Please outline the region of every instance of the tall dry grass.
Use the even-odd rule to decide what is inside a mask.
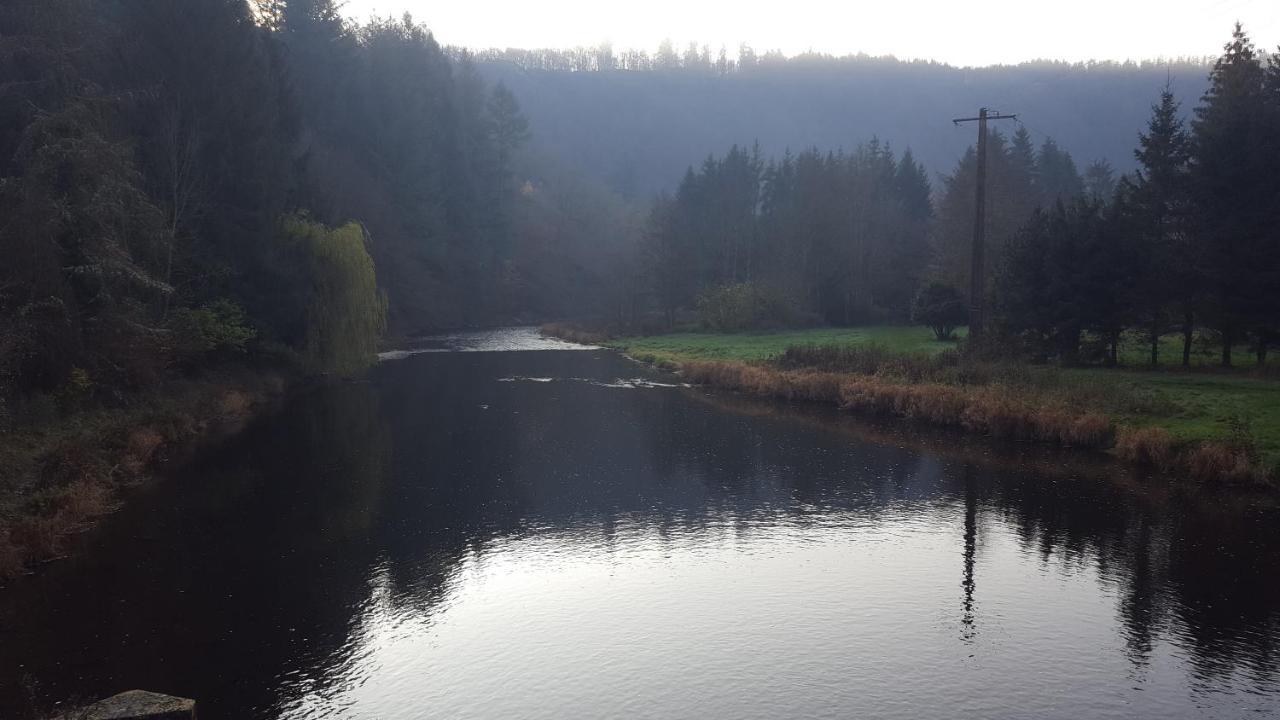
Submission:
[[[824,363],[820,369],[784,369],[736,362],[692,361],[681,364],[681,374],[691,383],[704,384],[777,399],[814,401],[837,405],[851,412],[898,417],[939,426],[958,427],[999,438],[1052,442],[1075,447],[1104,448],[1112,439],[1112,424],[1105,414],[1042,404],[1005,386],[993,385],[972,387],[896,380],[882,372],[884,365],[877,366],[875,375],[830,371],[824,368],[851,365],[843,363]],[[857,366],[865,370],[871,367],[869,363]]]
[[[1144,428],[1122,427],[1117,433],[1115,452],[1120,459],[1140,466],[1153,468],[1162,471],[1168,471],[1174,467],[1177,457],[1174,439],[1168,431],[1162,428]]]

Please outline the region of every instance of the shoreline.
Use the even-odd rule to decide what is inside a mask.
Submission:
[[[78,537],[126,502],[129,491],[159,477],[158,467],[171,461],[178,467],[195,449],[238,432],[244,425],[286,394],[290,385],[284,373],[235,368],[211,372],[197,378],[172,380],[130,397],[125,408],[84,410],[4,434],[0,474],[0,590],[50,563],[69,556]]]
[[[833,372],[814,366],[779,367],[775,359],[748,361],[729,358],[712,360],[680,357],[678,353],[654,354],[637,353],[608,335],[567,324],[544,325],[541,332],[567,341],[600,345],[616,350],[632,360],[679,374],[692,384],[727,390],[755,397],[833,407],[845,413],[958,430],[976,436],[1005,441],[1028,442],[1106,453],[1127,466],[1204,484],[1230,485],[1257,490],[1277,491],[1277,471],[1262,464],[1254,450],[1229,441],[1204,438],[1179,441],[1163,428],[1137,423],[1093,408],[1073,406],[1027,388],[1018,388],[997,380],[973,384],[954,384],[882,375],[879,368],[866,372]]]

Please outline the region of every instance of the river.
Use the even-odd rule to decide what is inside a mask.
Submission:
[[[203,719],[590,718],[1254,718],[1280,715],[1280,515],[1266,499],[1170,491],[1160,479],[1127,476],[1094,457],[917,431],[689,388],[605,350],[572,348],[519,329],[436,339],[386,357],[366,380],[305,391],[147,487],[80,541],[77,554],[0,593],[0,717],[24,717],[33,705],[140,688],[197,698]]]

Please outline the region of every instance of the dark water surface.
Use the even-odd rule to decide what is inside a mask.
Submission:
[[[1062,454],[985,448],[963,437],[914,438],[844,420],[678,387],[607,351],[515,351],[530,334],[497,334],[485,341],[431,343],[381,364],[369,381],[308,392],[138,496],[85,539],[80,554],[0,593],[0,717],[22,717],[30,702],[103,695],[138,687],[198,698],[204,720],[264,718],[1101,718],[1254,718],[1280,715],[1280,515],[1254,501],[1187,499],[1107,476]],[[424,352],[451,348],[505,352]]]

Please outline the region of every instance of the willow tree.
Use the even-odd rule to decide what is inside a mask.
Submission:
[[[378,341],[386,327],[387,299],[378,288],[374,263],[367,250],[365,231],[354,221],[334,229],[314,221],[304,214],[293,214],[282,219],[282,234],[285,241],[305,265],[311,291],[304,305],[304,335],[299,349],[305,366],[312,372],[350,375],[365,369],[375,361]]]

